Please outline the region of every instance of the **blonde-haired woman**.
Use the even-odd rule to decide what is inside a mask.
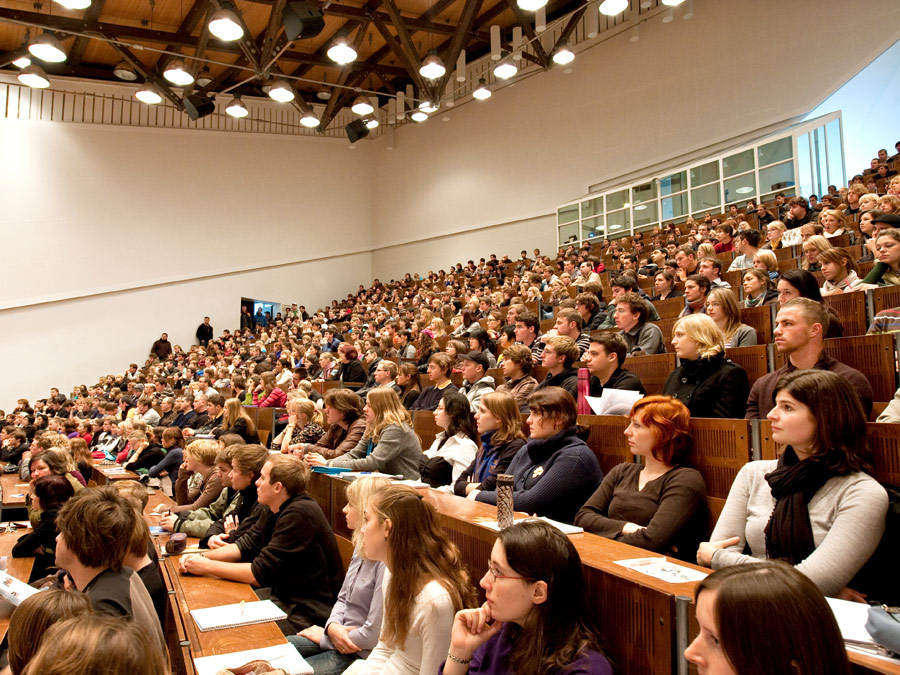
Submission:
[[[435,338],[440,337],[447,335],[446,327],[445,322],[440,318],[436,317],[432,319],[430,324],[430,328],[433,333]]]
[[[777,258],[772,251],[759,249],[753,258],[753,267],[759,269],[764,270],[769,276],[773,280],[777,279],[779,275]]]
[[[414,480],[419,480],[418,462],[422,452],[421,444],[412,427],[412,422],[409,412],[403,408],[395,391],[390,388],[375,388],[368,393],[364,413],[367,424],[365,433],[355,448],[342,456],[329,460],[316,453],[307,453],[306,462],[311,465],[344,467],[357,471],[375,471]]]
[[[455,612],[475,605],[476,597],[458,550],[440,525],[435,509],[413,488],[395,485],[378,492],[369,503],[362,532],[363,551],[370,559],[383,561],[387,569],[384,576],[384,617],[378,643],[359,672],[369,675],[414,675],[437,672],[448,651]]]
[[[745,324],[741,323],[740,310],[737,297],[731,289],[713,289],[708,295],[706,301],[706,313],[716,324],[723,334],[725,348],[749,346],[757,344],[757,337],[755,329]]]
[[[818,259],[820,253],[833,247],[826,237],[822,235],[815,235],[808,238],[802,245],[803,257],[800,268],[812,272],[816,272],[821,270],[821,264]]]
[[[761,248],[774,251],[783,248],[782,237],[786,230],[785,224],[779,220],[770,222],[766,227],[766,235],[767,243]]]
[[[828,238],[839,236],[849,231],[846,227],[846,221],[842,211],[835,209],[824,209],[819,216],[818,222],[824,228],[823,237]]]
[[[224,418],[223,422],[220,426],[213,430],[213,434],[218,438],[226,434],[236,434],[240,436],[246,444],[255,444],[259,442],[259,439],[256,426],[244,408],[239,399],[235,398],[231,398],[226,400],[224,408]]]
[[[378,642],[383,612],[383,594],[382,585],[385,567],[383,561],[368,559],[363,548],[361,531],[367,507],[373,497],[391,485],[391,480],[381,477],[370,476],[361,478],[349,484],[346,489],[347,504],[343,508],[348,528],[352,531],[353,554],[337,600],[324,626],[311,626],[294,635],[288,636],[288,640],[313,668],[316,675],[339,675],[357,659],[365,659]]]
[[[287,426],[281,435],[280,444],[276,446],[284,455],[289,453],[303,456],[305,445],[317,443],[325,432],[323,428],[324,418],[322,411],[318,410],[313,402],[305,397],[296,397],[289,405],[289,418]]]
[[[679,319],[674,325],[672,343],[681,364],[670,373],[664,387],[663,394],[671,396],[681,401],[688,407],[692,418],[744,418],[750,388],[747,375],[742,367],[725,358],[724,335],[714,320],[705,314],[693,314]]]
[[[177,505],[167,510],[173,513],[191,511],[208,506],[218,498],[223,488],[215,462],[219,447],[219,442],[211,440],[194,440],[184,450],[184,461],[180,469],[178,479],[175,484],[175,496]]]

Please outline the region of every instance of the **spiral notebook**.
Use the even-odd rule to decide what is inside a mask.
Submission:
[[[270,600],[249,602],[192,610],[190,612],[198,627],[203,632],[276,621],[286,618],[287,614],[279,608]]]

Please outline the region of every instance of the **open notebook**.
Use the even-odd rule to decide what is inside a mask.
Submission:
[[[194,664],[197,675],[217,675],[221,670],[237,668],[256,659],[268,661],[274,668],[282,668],[290,675],[311,675],[315,671],[303,658],[291,644],[286,644],[234,653],[195,658]]]
[[[200,630],[203,632],[220,629],[236,627],[268,622],[276,621],[286,618],[287,614],[279,608],[270,600],[251,602],[239,603],[202,609],[191,610],[191,614]]]

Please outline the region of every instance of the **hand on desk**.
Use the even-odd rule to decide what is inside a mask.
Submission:
[[[309,452],[304,457],[307,464],[311,466],[327,466],[327,460],[323,456],[318,453]]]
[[[715,542],[702,542],[699,546],[697,554],[697,558],[698,564],[706,567],[710,567],[712,558],[716,551],[722,549],[739,544],[741,539],[736,536],[728,539]]]
[[[168,531],[174,531],[174,526],[178,519],[177,515],[170,514],[160,519],[159,526]]]
[[[475,500],[477,496],[480,492],[482,490],[476,489],[475,489],[471,491],[466,495],[466,499]]]
[[[638,525],[634,523],[628,522],[622,527],[622,533],[627,535],[632,534],[646,528],[643,526]]]
[[[327,633],[337,651],[343,654],[357,653],[360,649],[349,637],[349,632],[358,628],[354,626],[344,626],[335,622],[328,625]]]
[[[215,549],[220,548],[230,543],[230,536],[226,533],[224,534],[220,534],[210,537],[207,544],[210,549]]]
[[[449,653],[461,660],[471,659],[472,654],[483,644],[496,634],[503,627],[503,622],[492,621],[490,606],[486,603],[477,609],[463,610],[456,613],[452,629]]]
[[[180,561],[180,572],[187,574],[203,575],[207,573],[209,569],[211,561],[202,555],[198,554],[183,556]]]

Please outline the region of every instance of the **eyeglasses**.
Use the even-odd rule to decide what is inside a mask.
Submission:
[[[532,578],[528,577],[519,576],[503,575],[498,572],[491,564],[488,560],[488,566],[487,570],[491,575],[494,582],[500,579],[510,579],[529,580],[533,580]]]

